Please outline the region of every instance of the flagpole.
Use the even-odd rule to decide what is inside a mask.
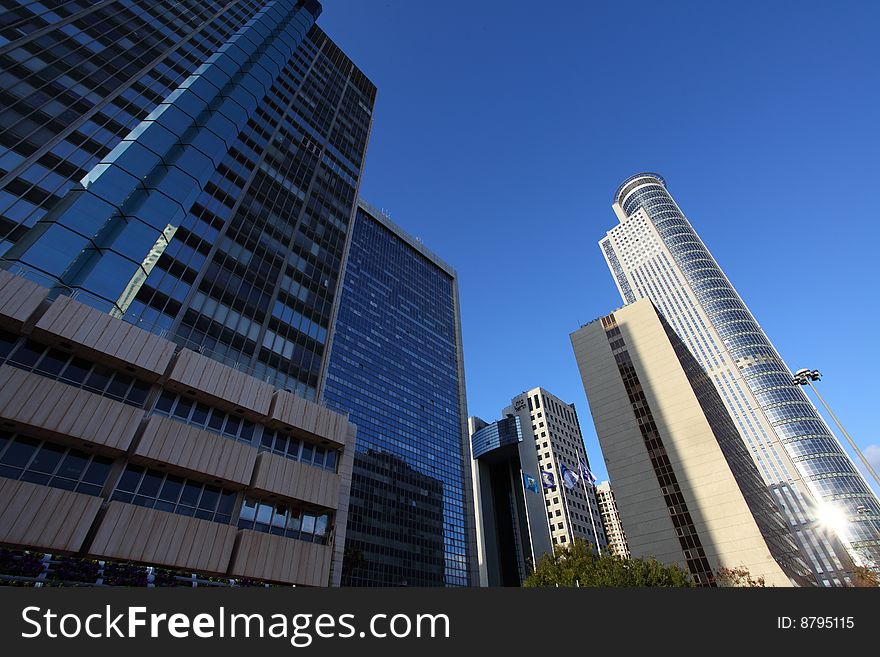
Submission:
[[[596,546],[599,556],[602,556],[602,550],[594,519],[592,506],[590,497],[586,487],[586,482],[583,480],[583,485],[588,509],[593,533],[596,540]],[[582,472],[582,478],[586,480],[586,476]],[[595,492],[595,486],[591,483],[591,486]]]
[[[566,518],[569,536],[571,537],[571,545],[574,541],[574,530],[570,517],[570,511],[567,499],[567,495],[565,491],[566,487],[564,476],[562,476],[562,467],[565,467],[560,460],[556,465],[560,476],[558,485],[561,490],[563,499],[563,503],[566,514]]]
[[[544,509],[545,520],[547,524],[551,549],[551,553],[554,558],[556,557],[555,551],[555,547],[553,543],[553,531],[548,512],[547,511],[548,506],[547,503],[550,502],[550,489],[544,485],[543,468],[540,468],[539,475],[541,479],[541,493],[545,501],[545,511]],[[554,474],[551,471],[550,474]]]
[[[532,566],[533,573],[537,565],[533,539],[532,538],[531,528],[529,520],[528,507],[528,498],[527,496],[529,492],[526,488],[525,477],[525,473],[520,467],[519,472],[520,486],[522,490],[525,515],[526,526],[529,539],[529,548],[531,556]],[[532,572],[522,574],[524,574],[520,581],[524,581]],[[524,570],[528,570],[528,564],[524,564]],[[513,522],[517,524],[515,517]],[[521,535],[519,539],[521,542]]]
[[[594,517],[590,496],[586,486],[586,480],[589,479],[591,487],[594,492],[594,499],[596,496],[595,479],[588,467],[585,453],[583,458],[578,457],[578,466],[581,477],[584,481],[582,482],[594,537],[596,541],[596,548],[599,556],[602,556],[602,551]]]
[[[542,496],[545,500],[544,516],[547,524],[549,535],[548,533],[549,542],[550,540],[551,553],[554,559],[556,558],[555,547],[553,544],[553,533],[552,526],[550,522],[549,514],[547,510],[548,508],[547,503],[549,500],[547,496],[550,490],[544,487],[543,475],[541,475],[541,488]]]
[[[535,552],[534,543],[531,533],[531,525],[529,518],[528,509],[526,509],[526,522],[529,529],[529,537],[532,554],[532,572],[535,572],[538,564],[538,559]],[[552,542],[552,531],[547,513],[546,503],[543,512],[548,529],[548,538],[550,542],[551,552],[551,556],[555,557],[555,553]],[[540,487],[539,491],[531,491],[540,495],[542,499],[546,499],[545,495],[547,490],[544,486],[543,477],[539,469],[538,474]],[[529,491],[525,489],[525,478],[526,473],[520,469],[524,498],[524,504],[528,507],[528,498],[526,497]]]

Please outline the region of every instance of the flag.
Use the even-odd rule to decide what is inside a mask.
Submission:
[[[567,488],[573,489],[579,481],[580,477],[576,472],[566,467],[564,463],[560,463],[560,471],[563,481]]]
[[[522,473],[523,479],[524,488],[529,491],[536,493],[540,492],[537,480],[532,476],[528,474]]]
[[[590,470],[586,462],[583,458],[579,458],[580,472],[590,483],[594,485],[597,480]]]
[[[547,471],[542,471],[541,475],[543,486],[546,489],[554,488],[556,485],[554,473]]]

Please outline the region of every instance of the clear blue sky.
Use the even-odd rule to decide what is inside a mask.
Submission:
[[[878,277],[880,204],[880,2],[569,2],[381,0],[326,0],[319,23],[380,88],[361,194],[457,268],[460,278],[469,413],[493,420],[514,395],[538,384],[577,405],[589,455],[598,475],[606,475],[568,337],[578,326],[622,305],[596,243],[616,221],[610,206],[615,188],[625,177],[642,170],[657,171],[790,366],[818,368],[827,376],[820,388],[862,448],[879,445]]]

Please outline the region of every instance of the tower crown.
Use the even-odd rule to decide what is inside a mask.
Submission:
[[[647,183],[655,183],[659,182],[665,189],[666,183],[664,178],[657,173],[647,172],[642,172],[631,176],[622,182],[615,192],[614,199],[614,203],[622,205],[626,197],[632,191],[637,187]]]

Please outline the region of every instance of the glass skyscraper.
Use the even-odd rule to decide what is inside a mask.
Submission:
[[[149,565],[163,564],[216,575],[250,576],[246,555],[260,555],[260,578],[270,582],[321,585],[339,582],[355,434],[339,415],[304,400],[316,400],[326,366],[328,341],[370,128],[376,88],[315,23],[323,8],[317,0],[223,0],[218,2],[115,0],[97,2],[0,0],[0,92],[3,101],[0,166],[0,266],[5,290],[28,290],[39,303],[31,317],[56,325],[56,333],[13,322],[14,333],[4,333],[3,423],[25,414],[28,403],[47,409],[65,403],[63,418],[87,417],[102,467],[89,487],[91,508],[105,501],[135,518],[142,507],[214,523],[197,535],[181,530],[205,554],[217,552],[219,559],[197,560],[170,552],[180,543],[133,519],[130,531],[114,520],[106,524],[133,546],[159,542],[157,551],[118,553],[89,519],[71,518],[70,527],[95,537],[70,548],[47,539],[4,534],[4,544],[91,554]],[[30,416],[3,435],[1,484],[14,505],[34,497],[12,480],[46,485],[45,454],[59,454],[53,441],[35,446],[45,430]],[[130,442],[116,450],[100,444],[121,433],[109,401],[94,412],[95,397],[108,397],[137,409],[126,413]],[[151,346],[162,345],[163,363],[145,374],[140,361]],[[17,376],[44,393],[21,398]],[[157,449],[155,436],[168,436],[172,450]],[[35,521],[44,520],[52,509],[35,510]],[[199,498],[210,508],[195,510]]]
[[[599,244],[625,303],[646,297],[651,299],[713,382],[761,474],[788,521],[797,542],[820,585],[842,584],[852,562],[860,565],[880,562],[880,503],[800,387],[793,385],[790,371],[667,190],[664,178],[652,173],[640,173],[626,180],[616,191],[613,207],[620,221]]]
[[[325,364],[327,336],[371,123],[376,88],[314,23],[322,8],[315,0],[235,1],[217,3],[116,1],[112,2],[4,3],[0,24],[4,104],[0,235],[2,266],[102,310],[309,399],[316,399]]]
[[[455,273],[400,231],[367,222],[370,211],[360,210],[356,234],[352,227],[377,88],[315,23],[322,9],[316,0],[229,0],[214,3],[128,0],[45,2],[0,0],[0,92],[3,96],[0,179],[0,268],[51,289],[49,298],[70,297],[296,395],[315,401],[327,385],[326,401],[360,424],[349,544],[346,584],[469,585],[473,547],[466,418]],[[339,309],[341,277],[347,266],[346,307]],[[333,368],[329,366],[330,336],[337,334]],[[364,312],[387,300],[382,317]]]
[[[377,210],[360,201],[354,224],[337,316],[323,401],[332,409],[347,413],[358,429],[343,572],[343,585],[368,586],[466,586],[476,583],[472,490],[456,272]]]

